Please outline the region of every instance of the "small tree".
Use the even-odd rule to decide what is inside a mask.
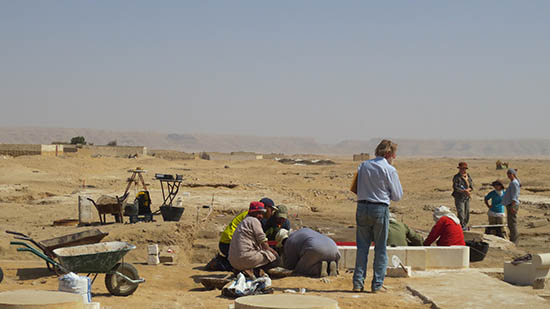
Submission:
[[[79,144],[85,145],[86,143],[85,138],[82,136],[76,136],[72,138],[71,139],[70,143],[74,145]]]
[[[115,140],[108,142],[107,146],[117,146],[117,141]]]

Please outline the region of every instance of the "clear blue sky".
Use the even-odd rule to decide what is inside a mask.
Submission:
[[[309,136],[323,142],[376,137],[411,138],[501,138],[550,137],[550,60],[550,1],[147,1],[0,1],[0,126],[39,126],[151,131],[173,133],[215,133],[269,136]]]

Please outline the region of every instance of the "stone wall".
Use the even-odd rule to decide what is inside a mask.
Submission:
[[[66,153],[76,153],[78,150],[77,146],[75,145],[63,145],[63,152]]]
[[[42,151],[41,150],[41,144],[0,144],[0,155],[8,155],[13,157],[27,155],[41,155]]]
[[[256,160],[263,159],[263,156],[252,152],[233,152],[229,153],[209,152],[203,152],[199,154],[201,159],[210,160],[218,160],[233,161]]]
[[[84,145],[83,148],[88,150],[94,155],[108,156],[119,157],[125,157],[132,156],[137,154],[139,156],[143,156],[147,155],[147,148],[143,146],[102,146],[88,145]]]

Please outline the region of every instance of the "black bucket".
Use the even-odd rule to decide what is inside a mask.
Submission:
[[[160,206],[160,211],[164,221],[179,221],[183,213],[185,208],[183,207],[164,206]]]
[[[470,262],[475,262],[482,261],[485,257],[487,253],[489,248],[489,244],[486,242],[480,241],[482,242],[466,241],[466,245],[470,247]]]

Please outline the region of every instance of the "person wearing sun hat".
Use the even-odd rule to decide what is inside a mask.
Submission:
[[[493,186],[494,190],[491,191],[485,196],[484,201],[485,205],[489,208],[488,213],[488,219],[489,225],[503,225],[505,216],[504,207],[502,203],[502,199],[505,193],[503,182],[499,180],[494,180],[491,185]],[[488,234],[493,234],[502,238],[505,238],[505,231],[503,227],[498,226],[496,227],[487,227],[485,233]],[[489,200],[492,202],[489,204]]]
[[[266,234],[266,235],[270,241],[275,240],[275,237],[280,229],[290,230],[291,228],[290,220],[288,218],[288,209],[286,205],[281,204],[276,206],[275,207],[275,214],[268,219],[264,219],[262,222],[262,227]]]
[[[473,189],[473,182],[471,176],[467,172],[468,168],[468,164],[465,162],[460,162],[458,165],[459,172],[453,177],[453,189],[452,196],[454,197],[457,214],[461,226],[463,230],[467,229],[469,218],[471,193]]]
[[[277,246],[282,248],[284,259],[284,267],[288,269],[294,270],[295,273],[315,277],[337,276],[337,265],[341,255],[335,242],[329,237],[308,228],[303,228],[289,234],[289,231],[285,229],[280,229],[276,236]]]
[[[248,214],[235,230],[230,245],[228,259],[234,269],[243,272],[248,275],[253,271],[255,275],[259,274],[259,268],[264,271],[276,267],[280,264],[280,258],[276,251],[268,245],[266,236],[262,229],[261,220],[266,212],[264,204],[260,202],[251,202],[249,207]]]

